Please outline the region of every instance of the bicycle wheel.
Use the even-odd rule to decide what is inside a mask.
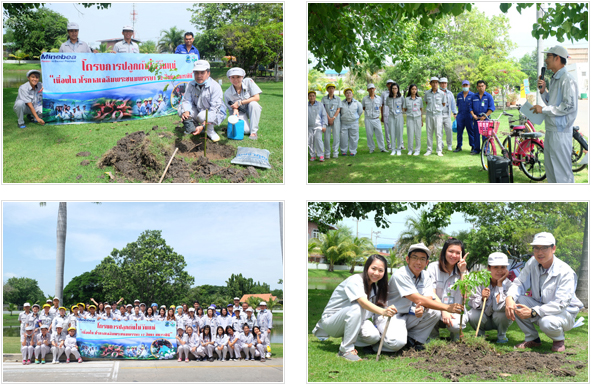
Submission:
[[[488,137],[482,146],[481,153],[481,163],[484,170],[488,170],[487,160],[487,156],[490,155],[496,155],[496,148],[493,137]]]
[[[503,140],[502,144],[505,149],[508,149],[509,145],[509,141],[513,138],[509,136],[508,136]],[[515,156],[514,158],[513,154],[510,154],[513,167],[514,166],[518,166],[518,162],[515,161]],[[514,143],[511,145],[515,147],[518,146],[520,142],[518,141]],[[512,148],[512,150],[515,154],[517,152],[516,148]]]
[[[582,170],[586,168],[588,164],[582,164],[584,165],[579,164],[579,162],[583,156],[584,154],[583,148],[583,144],[580,141],[580,139],[573,137],[573,147],[571,155],[572,163],[572,168],[573,172],[577,172]]]
[[[546,177],[544,158],[544,148],[539,142],[533,141],[528,139],[522,142],[519,147],[518,156],[520,160],[519,168],[525,173],[525,175],[529,178],[536,181],[543,181]]]

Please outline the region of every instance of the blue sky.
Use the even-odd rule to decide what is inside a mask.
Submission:
[[[185,257],[188,273],[195,277],[195,285],[224,285],[230,275],[240,273],[249,278],[270,284],[272,289],[283,289],[277,282],[284,277],[280,243],[278,203],[247,202],[181,203],[105,202],[99,205],[87,202],[68,203],[68,216],[64,286],[74,277],[91,270],[115,248],[120,250],[128,243],[135,241],[144,230],[162,230],[162,236],[175,251]],[[58,202],[48,202],[46,207],[42,207],[36,202],[3,202],[3,282],[12,276],[36,278],[44,294],[54,294],[55,280],[56,232]]]

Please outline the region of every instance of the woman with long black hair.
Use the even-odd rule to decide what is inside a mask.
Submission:
[[[389,118],[388,126],[390,131],[390,135],[392,147],[392,151],[391,155],[401,155],[404,122],[403,111],[403,103],[404,101],[398,84],[395,82],[390,85],[389,95],[386,102],[389,112]]]
[[[387,262],[383,256],[375,254],[369,257],[365,263],[363,273],[351,276],[341,283],[334,291],[319,321],[313,331],[314,335],[321,339],[329,337],[342,337],[342,342],[340,346],[338,355],[352,361],[360,360],[354,347],[356,341],[366,317],[366,311],[385,316],[391,317],[397,313],[396,307],[392,306],[385,308],[387,302],[388,286]],[[371,297],[375,298],[374,302],[370,301]]]
[[[409,151],[408,155],[413,155],[413,140],[414,142],[414,156],[419,156],[421,145],[421,132],[423,124],[423,120],[422,116],[423,112],[423,100],[418,94],[418,88],[416,84],[411,84],[408,89],[408,91],[404,100],[403,109],[406,114],[407,138]]]

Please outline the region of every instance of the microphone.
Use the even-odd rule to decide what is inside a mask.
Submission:
[[[546,72],[546,68],[544,65],[541,69],[541,73],[540,78],[542,80],[544,80],[545,72]],[[542,87],[542,86],[538,86],[538,87],[541,91]]]

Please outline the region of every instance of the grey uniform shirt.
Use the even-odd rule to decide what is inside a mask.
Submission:
[[[46,315],[44,311],[39,317],[39,321],[40,320],[42,325],[47,325],[48,327],[48,329],[51,325],[54,317],[50,314]]]
[[[323,105],[319,102],[315,100],[314,104],[307,103],[308,107],[308,127],[316,129],[322,129],[322,127],[326,127],[328,123],[326,112]]]
[[[76,337],[74,336],[70,336],[69,333],[65,339],[64,347],[73,348],[77,348],[77,344]]]
[[[489,284],[488,287],[490,290],[490,295],[486,302],[485,309],[485,314],[490,317],[494,311],[504,311],[506,298],[508,289],[512,282],[508,279],[503,280],[502,288],[496,285]],[[473,309],[482,309],[482,291],[485,287],[479,285],[469,299],[469,306]]]
[[[389,96],[389,91],[385,91],[381,94],[383,109],[383,116],[385,117],[389,115],[389,108],[386,103],[387,100]]]
[[[544,114],[546,130],[561,132],[568,130],[572,132],[572,127],[577,116],[578,108],[578,86],[572,76],[566,70],[565,66],[553,75],[548,86],[548,91],[541,95],[546,105],[542,109],[542,113]]]
[[[412,307],[416,306],[413,302],[405,297],[416,293],[425,296],[432,297],[433,289],[433,283],[429,275],[426,271],[421,271],[420,275],[417,279],[408,266],[406,266],[397,270],[392,276],[388,284],[388,306],[394,305],[396,308],[399,314],[408,314]]]
[[[139,53],[139,47],[135,42],[131,41],[128,43],[124,40],[122,40],[114,45],[113,50],[117,53]]]
[[[26,346],[36,346],[37,342],[37,338],[36,334],[32,333],[30,336],[26,334],[21,335],[21,339],[20,340],[22,345],[22,342],[26,341]]]
[[[59,52],[62,53],[93,53],[88,45],[88,44],[82,41],[78,40],[75,44],[70,41],[70,39],[67,40],[67,41],[60,46]]]
[[[226,117],[225,108],[223,108],[223,95],[221,86],[217,82],[210,78],[208,78],[204,85],[200,86],[194,80],[190,82],[183,97],[180,108],[182,112],[191,111],[194,107],[197,113],[203,110],[208,110],[208,122],[218,126]]]
[[[443,116],[449,116],[450,114],[450,107],[451,109],[451,113],[456,114],[458,113],[455,101],[455,98],[452,92],[447,89],[445,92],[445,102],[446,104],[443,108]]]
[[[360,298],[362,297],[367,298],[363,283],[363,279],[361,274],[357,274],[352,276],[351,276],[339,284],[332,294],[330,299],[323,312],[322,318],[327,318],[338,312],[343,308],[349,306]],[[363,313],[362,319],[365,319],[365,313]]]
[[[66,334],[63,330],[59,335],[56,331],[52,332],[52,333],[50,341],[53,343],[54,341],[58,347],[60,343],[65,340],[66,336]]]
[[[402,110],[404,102],[402,97],[393,97],[395,98],[388,97],[385,103],[389,110],[389,114],[396,115],[401,115],[403,111]]]
[[[532,298],[544,305],[532,307],[541,316],[559,314],[565,309],[571,314],[575,315],[584,307],[581,301],[576,297],[575,292],[577,285],[577,275],[569,265],[554,256],[553,264],[545,271],[532,256],[521,271],[519,276],[513,281],[507,292],[507,296],[511,296],[515,300],[519,295],[523,295],[528,288],[531,288]]]
[[[341,118],[341,122],[346,124],[351,123],[358,122],[359,118],[363,113],[363,108],[362,104],[353,98],[350,103],[345,100],[341,100],[341,107],[340,105],[341,110],[340,114]]]
[[[230,106],[234,104],[237,100],[245,100],[250,98],[257,94],[263,93],[258,86],[251,78],[244,78],[242,81],[242,90],[240,94],[236,92],[234,85],[230,85],[230,87],[225,91],[224,96],[224,103],[228,115],[232,114],[233,110]],[[248,107],[248,104],[243,106]]]
[[[413,99],[409,96],[404,99],[404,103],[403,108],[406,108],[406,112],[407,116],[416,117],[420,117],[422,113],[421,110],[423,107],[423,101],[421,97],[417,96]]]
[[[22,101],[25,103],[32,103],[34,108],[41,107],[43,102],[43,93],[39,91],[43,88],[41,81],[33,89],[28,81],[26,83],[22,84],[19,88],[16,100],[15,101],[15,106],[17,101]]]
[[[454,283],[460,279],[460,272],[456,264],[450,274],[440,271],[439,266],[439,261],[436,261],[429,264],[427,271],[431,278],[434,284],[437,295],[443,304],[463,303],[463,299],[460,290],[452,290],[451,287]]]
[[[334,95],[333,94],[333,98],[329,98],[328,94],[322,98],[321,103],[323,104],[328,117],[333,118],[339,108],[340,108],[341,104],[341,100],[338,96]]]
[[[362,100],[362,104],[365,109],[366,118],[373,119],[379,119],[381,114],[380,107],[383,103],[382,98],[375,94],[373,99],[366,95]]]
[[[260,311],[257,317],[257,323],[260,328],[266,332],[268,329],[272,329],[272,313],[267,309]]]
[[[424,98],[426,105],[426,111],[428,115],[441,115],[444,107],[443,104],[446,103],[445,99],[445,95],[439,88],[435,94],[430,88],[429,90],[425,92]]]
[[[40,342],[41,342],[42,345],[51,345],[51,333],[48,332],[44,337],[41,331],[36,336],[37,341]]]

